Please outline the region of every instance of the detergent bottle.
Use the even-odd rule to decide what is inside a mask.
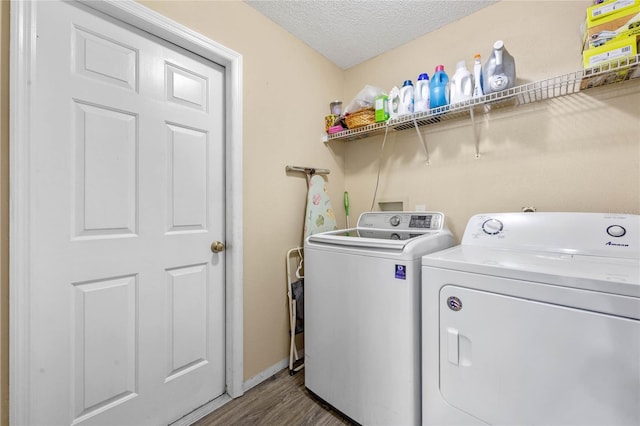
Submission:
[[[400,92],[397,86],[394,86],[390,91],[388,96],[388,100],[387,104],[389,116],[390,119],[394,119],[398,117],[399,113],[400,99]]]
[[[400,90],[400,102],[398,114],[399,116],[405,115],[414,114],[414,87],[411,80],[405,80],[401,89]]]
[[[457,63],[455,72],[451,80],[450,95],[450,100],[451,104],[462,102],[471,99],[473,94],[473,87],[472,76],[470,72],[467,68],[464,60]]]
[[[492,55],[485,64],[483,72],[483,87],[485,94],[501,91],[515,86],[516,73],[515,68],[515,62],[513,58],[507,51],[502,40],[499,40],[494,43]]]
[[[448,76],[444,70],[444,65],[437,65],[435,71],[430,83],[430,108],[437,108],[449,104],[449,80]]]
[[[482,97],[484,94],[482,78],[482,69],[481,58],[480,54],[475,54],[474,59],[474,65],[473,69],[474,73],[474,83],[473,98]]]
[[[423,112],[429,110],[429,77],[427,73],[420,74],[416,83],[415,93],[414,100],[414,112]]]
[[[375,121],[377,122],[381,122],[385,121],[389,119],[388,95],[383,93],[375,97],[374,101]]]

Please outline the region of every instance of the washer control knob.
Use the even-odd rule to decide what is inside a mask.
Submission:
[[[612,225],[607,228],[607,234],[613,237],[621,237],[625,235],[627,230],[623,227],[619,225]]]
[[[500,233],[503,229],[503,224],[500,220],[496,219],[487,219],[482,225],[482,229],[486,234],[491,235],[496,235]]]
[[[401,220],[400,216],[396,215],[395,215],[391,217],[389,221],[391,225],[395,227],[399,225],[401,221]]]

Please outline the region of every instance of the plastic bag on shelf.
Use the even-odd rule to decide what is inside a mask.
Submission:
[[[370,85],[366,85],[349,103],[345,108],[343,112],[343,115],[356,112],[366,108],[374,108],[375,98],[383,93],[383,90],[379,88]]]

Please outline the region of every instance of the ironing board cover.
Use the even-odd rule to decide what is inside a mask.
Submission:
[[[304,230],[304,234],[305,238],[310,235],[332,230],[338,230],[334,212],[327,191],[327,186],[323,178],[318,175],[313,175],[309,180],[308,187],[309,185]]]

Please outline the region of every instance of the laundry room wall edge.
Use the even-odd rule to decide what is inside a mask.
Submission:
[[[1,1],[0,6],[0,425],[8,425],[9,421],[8,401],[9,359],[9,341],[8,337],[9,323],[9,179],[9,54],[9,23],[10,19],[9,2]]]
[[[640,213],[640,102],[640,81],[591,90],[580,94],[516,108],[505,108],[476,118],[479,137],[480,158],[476,159],[473,132],[469,118],[421,128],[430,152],[430,165],[425,164],[425,154],[414,129],[389,133],[385,147],[377,199],[385,201],[404,201],[406,211],[423,204],[427,209],[445,212],[450,229],[459,239],[469,218],[475,213],[495,211],[520,211],[523,206],[534,206],[540,211],[591,211]],[[407,79],[415,80],[421,72],[432,74],[436,65],[443,64],[451,77],[458,61],[464,59],[470,68],[475,53],[480,53],[485,63],[495,41],[501,39],[515,59],[518,84],[534,82],[577,71],[582,68],[580,27],[591,0],[546,2],[528,1],[501,1],[458,21],[345,71],[345,98],[352,96],[367,83],[387,90]],[[345,157],[345,183],[350,195],[353,216],[370,209],[375,186],[380,148],[383,139],[382,135],[347,143]]]

